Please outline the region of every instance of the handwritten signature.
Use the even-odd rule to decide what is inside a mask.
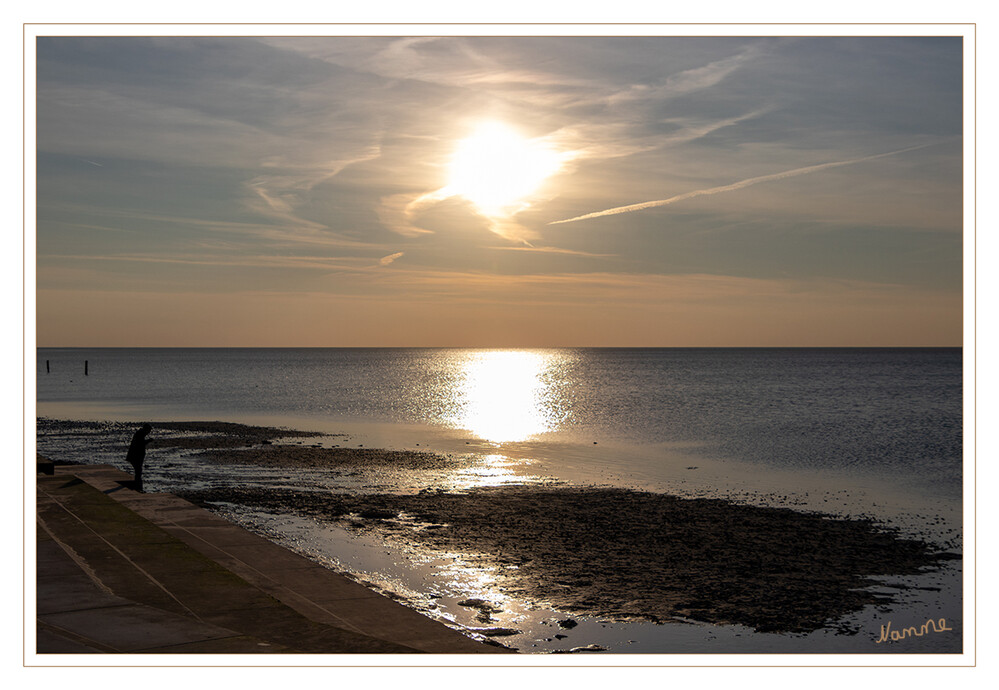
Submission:
[[[930,632],[938,633],[952,630],[952,628],[947,627],[945,618],[942,617],[937,620],[929,619],[919,627],[909,626],[896,631],[891,629],[891,621],[888,622],[887,626],[881,625],[880,637],[876,640],[876,645],[885,642],[896,642],[909,637],[920,637]]]

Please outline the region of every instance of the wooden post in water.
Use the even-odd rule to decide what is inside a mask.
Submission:
[[[46,360],[46,372],[47,374],[50,373],[50,365],[49,360]]]
[[[88,371],[89,365],[89,361],[87,360],[85,360],[85,376],[89,375]]]

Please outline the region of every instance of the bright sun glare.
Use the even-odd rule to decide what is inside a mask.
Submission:
[[[541,140],[527,139],[503,124],[490,122],[481,125],[467,138],[459,143],[450,164],[450,177],[447,189],[451,194],[462,196],[472,202],[486,215],[499,215],[519,204],[539,187],[543,181],[562,168],[565,156]]]
[[[461,392],[463,408],[459,423],[483,439],[498,443],[526,440],[530,437],[553,429],[552,411],[543,401],[547,387],[542,376],[549,363],[547,356],[527,351],[490,351],[473,354],[463,368],[465,377]]]

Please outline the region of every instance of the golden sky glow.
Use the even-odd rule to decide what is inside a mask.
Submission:
[[[496,120],[485,120],[478,123],[467,136],[455,142],[447,164],[447,184],[435,191],[417,195],[400,195],[383,200],[383,211],[391,226],[402,234],[423,234],[431,231],[419,226],[418,213],[456,197],[471,203],[476,214],[484,221],[489,231],[508,241],[530,245],[529,240],[537,238],[537,233],[518,222],[517,215],[531,206],[531,200],[546,180],[559,172],[575,155],[573,151],[561,149],[543,138],[528,138],[510,126]]]
[[[560,169],[566,156],[542,141],[527,139],[499,122],[486,122],[479,125],[471,135],[458,143],[449,168],[449,182],[445,190],[450,195],[459,195],[473,202],[483,214],[488,216],[505,215],[515,211],[542,182]]]
[[[961,37],[918,36],[754,37],[283,37],[153,38],[82,36],[37,38],[37,214],[37,329],[39,346],[669,346],[960,345],[963,339],[964,221],[964,57]]]

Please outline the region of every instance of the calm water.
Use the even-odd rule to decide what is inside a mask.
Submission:
[[[405,475],[358,478],[360,489],[399,491],[529,481],[539,476],[572,482],[611,484],[876,519],[950,550],[960,550],[962,527],[962,353],[960,349],[570,349],[534,350],[402,349],[39,349],[37,353],[37,415],[57,419],[140,421],[222,420],[348,434],[350,444],[463,453],[482,459],[478,469],[453,477]],[[469,614],[456,603],[466,597],[501,598],[481,572],[472,577],[448,558],[396,549],[306,520],[236,510],[230,517],[304,553],[417,601],[434,600],[445,620],[460,622]],[[827,630],[801,637],[765,635],[729,626],[617,624],[583,618],[574,633],[578,644],[599,643],[616,652],[885,652],[866,635],[844,637]],[[343,479],[306,471],[212,468],[180,454],[153,454],[146,479],[150,490],[176,490],[178,481],[233,481],[226,473],[243,472],[237,479],[247,485],[342,489]],[[853,621],[873,634],[890,617],[896,626],[944,616],[959,630],[962,617],[961,563],[953,563],[915,583],[922,588],[892,611],[864,611]],[[38,448],[54,458],[121,464],[131,427],[121,427],[114,438],[39,435]],[[524,602],[508,602],[500,623],[521,628],[524,651],[552,651],[550,622],[559,612],[539,611]],[[960,632],[890,651],[960,651]]]
[[[473,437],[495,443],[535,441],[613,442],[637,445],[678,444],[713,457],[785,469],[864,473],[923,481],[941,491],[959,492],[962,473],[962,354],[960,349],[584,349],[574,350],[312,349],[42,349],[38,350],[38,413],[72,411],[79,417],[90,411],[118,411],[130,418],[250,420],[270,417],[329,427],[356,422],[413,425],[466,431]]]

